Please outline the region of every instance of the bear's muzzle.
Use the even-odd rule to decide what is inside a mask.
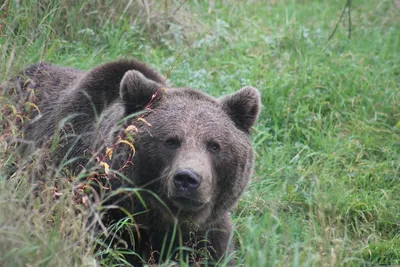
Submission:
[[[181,170],[180,170],[174,175],[173,180],[175,186],[178,191],[186,192],[190,194],[191,191],[193,191],[199,187],[201,182],[201,176],[197,173],[190,169],[183,169]]]

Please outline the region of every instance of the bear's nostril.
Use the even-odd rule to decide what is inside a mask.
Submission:
[[[199,187],[199,186],[201,182],[201,177],[195,172],[191,170],[187,169],[182,169],[184,170],[180,170],[174,175],[173,179],[175,187],[179,190],[193,190]]]

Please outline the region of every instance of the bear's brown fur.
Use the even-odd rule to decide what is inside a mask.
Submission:
[[[51,139],[58,138],[58,145],[53,161],[59,164],[67,162],[70,169],[76,172],[97,163],[93,158],[99,158],[106,153],[106,147],[113,149],[112,157],[102,157],[115,170],[119,170],[126,180],[111,172],[113,190],[123,187],[146,189],[139,193],[145,205],[134,196],[126,197],[115,197],[110,201],[135,214],[134,242],[129,245],[145,261],[153,260],[161,262],[167,259],[153,251],[161,252],[163,244],[173,244],[173,249],[182,245],[197,249],[208,248],[209,264],[217,261],[232,252],[230,212],[242,193],[250,178],[253,158],[249,132],[259,113],[260,99],[258,91],[252,87],[244,87],[234,94],[217,99],[190,88],[172,88],[166,85],[164,77],[145,65],[131,59],[104,64],[87,72],[43,63],[33,65],[24,70],[14,82],[22,93],[29,87],[34,89],[36,103],[41,112],[32,114],[32,120],[23,127],[25,139],[34,142],[35,146],[48,146]],[[108,214],[109,220],[118,220],[121,216],[117,210]],[[127,260],[134,264],[141,264],[139,258],[133,256]],[[133,150],[129,144],[133,144],[135,151],[133,159]],[[173,229],[178,229],[172,238]],[[132,164],[126,164],[129,158]],[[209,242],[201,242],[206,238]]]

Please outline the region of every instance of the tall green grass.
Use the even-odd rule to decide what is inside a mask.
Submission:
[[[178,1],[29,1],[9,1],[0,40],[0,81],[6,81],[24,66],[40,61],[47,61],[62,65],[86,69],[109,60],[131,57],[144,61],[160,70],[177,86],[190,86],[217,96],[232,92],[249,83],[261,90],[263,108],[260,119],[252,134],[256,155],[254,176],[233,214],[235,226],[236,259],[245,266],[363,266],[400,264],[400,130],[398,124],[400,117],[400,9],[398,1],[388,0],[352,1],[351,17],[353,26],[350,41],[346,17],[331,40],[327,40],[338,20],[346,0],[324,1],[189,1],[182,4]],[[13,156],[13,147],[8,145],[4,138],[18,135],[14,128],[1,131],[0,188],[0,266],[94,266],[97,256],[92,247],[102,240],[93,236],[86,209],[76,204],[66,182],[62,196],[54,200],[54,189],[48,184],[39,199],[28,181],[26,170],[21,170],[9,179],[5,170]],[[123,253],[110,249],[108,259],[98,262],[104,266],[123,264]],[[9,99],[2,97],[2,108]],[[53,179],[53,174],[45,174],[48,179]]]

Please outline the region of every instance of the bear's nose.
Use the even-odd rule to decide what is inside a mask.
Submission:
[[[198,188],[201,182],[201,177],[195,172],[189,169],[183,169],[181,170],[180,170],[174,175],[173,180],[175,187],[179,190],[187,190],[189,191]]]

